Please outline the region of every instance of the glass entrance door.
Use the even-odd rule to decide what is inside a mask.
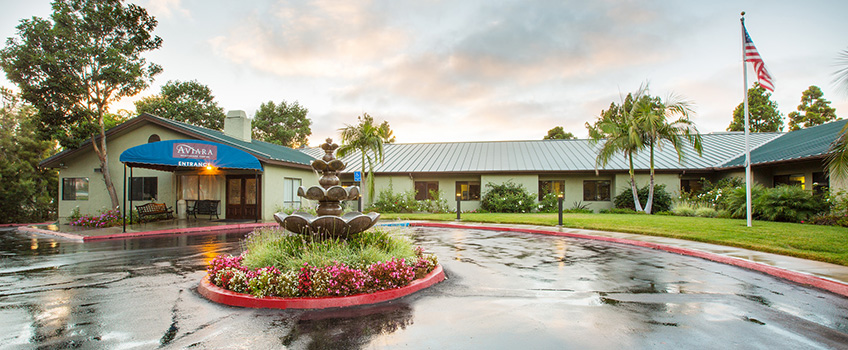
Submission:
[[[259,186],[261,182],[257,183],[257,178],[253,175],[227,175],[227,188],[226,219],[255,219],[260,209],[261,198],[258,197],[261,192]]]

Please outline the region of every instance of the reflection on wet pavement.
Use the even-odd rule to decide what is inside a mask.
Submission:
[[[517,233],[450,229],[415,228],[402,231],[430,252],[438,255],[449,279],[426,290],[392,302],[346,309],[308,311],[243,309],[210,303],[195,291],[208,261],[220,253],[239,254],[242,233],[121,240],[86,243],[0,230],[0,347],[91,348],[265,348],[276,347],[322,349],[357,348],[736,348],[839,348],[848,345],[848,299],[786,282],[759,273],[674,254],[606,243]]]

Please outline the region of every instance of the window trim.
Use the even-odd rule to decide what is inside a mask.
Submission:
[[[150,201],[155,200],[158,196],[158,177],[154,176],[136,176],[129,179],[129,189],[131,189],[129,199],[133,201]],[[154,192],[150,196],[149,198],[145,198],[145,189],[151,185],[149,182],[152,182],[152,186],[154,188]],[[138,179],[141,183],[140,190],[137,185],[132,182]],[[136,191],[141,194],[141,198],[135,197]]]
[[[430,195],[430,191],[436,191],[438,194],[439,188],[439,181],[414,181],[413,187],[416,192],[415,199],[420,201],[423,200],[435,200],[436,198]],[[420,193],[418,190],[419,184],[423,184],[427,191],[424,193]],[[435,185],[434,187],[430,185]]]
[[[456,193],[462,193],[460,201],[471,201],[480,200],[481,195],[480,190],[480,181],[456,181],[455,183]],[[462,184],[468,186],[468,191],[462,191],[461,188]],[[475,194],[472,190],[474,185],[476,185],[476,197]]]
[[[612,197],[611,188],[611,180],[583,180],[583,201],[602,202],[607,202],[611,201]],[[590,183],[594,183],[594,192],[595,194],[593,198],[588,198],[586,191],[587,187],[586,186]],[[605,185],[606,189],[606,197],[599,197],[601,185]]]
[[[303,183],[301,178],[284,177],[283,201],[283,205],[287,207],[295,207],[300,208],[302,202],[301,201],[300,197],[297,196],[298,189]],[[294,183],[295,179],[299,185],[295,186],[294,187]],[[293,200],[288,199],[290,193]],[[290,187],[291,193],[286,192]]]
[[[547,193],[554,193],[558,195],[562,194],[564,198],[565,190],[565,180],[561,179],[555,179],[551,180],[538,180],[538,201],[542,201],[544,197]],[[555,192],[554,187],[554,183],[560,183],[560,187],[561,191],[559,192]],[[543,188],[543,183],[547,183],[546,182],[551,184],[551,188],[548,192],[547,188]]]
[[[62,179],[62,193],[61,191],[62,200],[71,201],[76,201],[89,200],[90,196],[90,185],[88,177],[66,177]],[[77,182],[84,186],[85,191],[85,195],[81,197],[80,193],[83,188],[81,186],[77,186]],[[71,185],[73,188],[73,193],[65,190],[68,185]]]

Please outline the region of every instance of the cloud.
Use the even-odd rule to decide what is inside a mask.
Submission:
[[[383,61],[399,53],[404,47],[406,35],[403,31],[388,25],[378,13],[369,11],[367,7],[356,2],[336,1],[317,1],[304,4],[280,4],[264,13],[258,12],[225,35],[213,38],[209,41],[217,53],[237,63],[249,64],[255,69],[283,76],[345,77],[356,77],[379,68]]]
[[[149,0],[144,7],[148,9],[150,13],[156,17],[172,18],[175,14],[185,18],[191,18],[190,12],[182,6],[181,0]]]

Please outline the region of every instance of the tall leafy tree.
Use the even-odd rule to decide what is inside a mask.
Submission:
[[[143,98],[135,103],[137,113],[147,113],[168,119],[184,122],[194,125],[216,130],[222,130],[226,116],[222,107],[219,107],[209,87],[194,80],[182,82],[178,81],[169,81],[163,85],[159,94]]]
[[[296,100],[293,104],[282,101],[278,104],[270,101],[260,105],[253,120],[253,138],[272,143],[294,148],[308,144],[308,135],[311,135],[311,120],[307,117],[308,109],[301,106]]]
[[[753,87],[748,90],[749,114],[749,124],[751,132],[773,132],[782,131],[784,123],[782,114],[779,112],[777,103],[771,100],[771,93],[764,89],[759,83],[755,83]],[[744,131],[744,106],[741,102],[733,112],[733,120],[726,131]]]
[[[638,125],[638,101],[648,98],[646,86],[642,86],[634,93],[628,94],[621,104],[617,105],[613,102],[607,110],[602,110],[601,114],[594,124],[585,123],[592,144],[603,143],[598,150],[595,167],[597,173],[599,167],[605,167],[614,156],[621,153],[629,165],[629,177],[635,207],[637,211],[643,211],[638,195],[638,190],[635,180],[635,173],[633,161],[634,155],[644,148],[644,136]]]
[[[643,139],[650,153],[650,173],[649,192],[644,211],[650,215],[652,209],[655,185],[655,150],[660,150],[663,146],[663,140],[675,149],[680,163],[684,158],[683,148],[685,140],[692,144],[699,156],[702,154],[702,139],[697,129],[689,118],[692,110],[688,101],[683,100],[677,96],[672,95],[664,100],[654,97],[647,97],[640,100],[636,108],[638,112],[636,113],[638,126],[644,135]]]
[[[340,129],[341,138],[343,145],[338,148],[337,153],[339,157],[343,157],[351,153],[356,151],[360,152],[363,175],[366,175],[365,171],[367,163],[368,171],[366,179],[368,191],[368,200],[372,203],[374,196],[374,179],[373,174],[374,162],[383,162],[383,147],[384,143],[393,143],[395,139],[387,121],[385,121],[379,125],[375,124],[373,117],[366,113],[358,117],[358,124],[354,125],[347,124],[344,128]]]
[[[39,138],[36,132],[36,112],[33,107],[25,104],[11,90],[0,87],[0,160],[0,178],[4,184],[0,188],[0,223],[25,223],[42,221],[52,218],[57,209],[58,187],[57,172],[51,169],[38,168],[38,162],[59,150],[56,141]]]
[[[155,75],[161,72],[161,66],[147,63],[141,54],[161,47],[162,39],[151,34],[158,22],[143,8],[133,4],[124,5],[120,0],[55,0],[52,5],[53,12],[49,20],[36,17],[23,20],[17,28],[17,36],[9,39],[5,48],[0,53],[0,63],[8,79],[19,86],[22,98],[34,106],[38,112],[37,130],[59,141],[64,148],[77,148],[86,137],[90,138],[93,151],[98,157],[102,174],[113,208],[118,207],[119,202],[108,165],[105,119],[111,103],[127,96],[132,96],[147,88]]]
[[[565,132],[562,126],[556,126],[548,131],[547,135],[542,138],[545,140],[554,140],[563,139],[567,140],[577,138],[570,132]]]
[[[801,104],[797,107],[797,111],[792,112],[788,115],[790,131],[801,130],[799,129],[823,124],[837,119],[836,115],[835,108],[829,106],[831,102],[823,98],[823,94],[820,88],[816,86],[811,86],[802,93]]]

